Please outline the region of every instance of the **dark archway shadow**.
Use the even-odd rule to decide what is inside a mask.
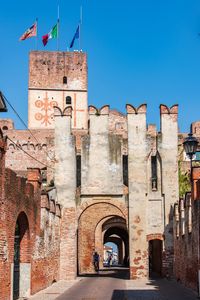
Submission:
[[[100,269],[98,273],[82,274],[77,277],[104,277],[115,278],[122,279],[126,280],[129,279],[129,268],[125,267],[108,267],[110,268],[106,268]]]

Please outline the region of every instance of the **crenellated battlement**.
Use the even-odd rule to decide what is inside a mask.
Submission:
[[[161,104],[160,107],[160,114],[178,114],[178,104],[173,105],[170,107],[167,106],[163,104]]]
[[[88,108],[89,115],[94,115],[98,116],[103,115],[108,115],[110,110],[110,106],[109,105],[105,105],[100,108],[99,109],[92,105],[91,104]]]
[[[126,106],[127,114],[146,114],[147,106],[147,104],[142,104],[139,106],[137,108],[130,104],[127,104]]]
[[[58,106],[54,106],[54,117],[61,116],[68,116],[72,117],[72,110],[73,110],[72,106],[68,106],[63,109],[63,110],[59,107]]]

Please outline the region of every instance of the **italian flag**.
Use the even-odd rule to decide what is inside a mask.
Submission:
[[[58,37],[58,22],[51,30],[49,33],[43,36],[42,37],[42,41],[44,46],[46,46],[46,43],[47,45],[49,39],[56,38]]]

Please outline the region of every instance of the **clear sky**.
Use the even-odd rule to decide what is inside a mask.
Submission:
[[[79,19],[79,10],[81,3],[83,7],[82,48],[88,55],[89,82],[88,80],[89,103],[99,107],[105,104],[124,112],[126,102],[136,106],[147,102],[147,117],[148,123],[156,123],[159,130],[159,104],[163,103],[169,106],[179,103],[179,124],[180,130],[185,132],[189,131],[190,123],[200,119],[200,35],[200,0],[80,0],[58,0],[10,1],[1,1],[0,18],[1,23],[0,30],[1,39],[0,56],[0,88],[8,99],[14,106],[27,123],[28,95],[28,55],[30,50],[35,50],[35,38],[31,38],[25,41],[19,42],[19,38],[22,34],[34,21],[38,16],[39,22],[38,50],[56,50],[56,41],[51,39],[44,49],[41,40],[41,36],[49,32],[56,22],[58,1],[60,8],[60,50],[66,51],[75,32]],[[0,116],[13,118],[17,128],[23,128],[11,110],[7,113]]]

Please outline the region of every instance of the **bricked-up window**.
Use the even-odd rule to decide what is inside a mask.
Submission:
[[[63,84],[67,84],[67,77],[65,75],[63,78]]]
[[[151,156],[151,178],[152,190],[157,190],[157,157],[155,156]]]
[[[76,157],[76,185],[77,187],[81,186],[81,157],[82,156],[78,155]]]
[[[128,155],[123,155],[123,184],[127,186],[128,186]]]
[[[66,98],[66,104],[71,104],[72,100],[71,102],[71,98],[72,97],[68,96]]]

